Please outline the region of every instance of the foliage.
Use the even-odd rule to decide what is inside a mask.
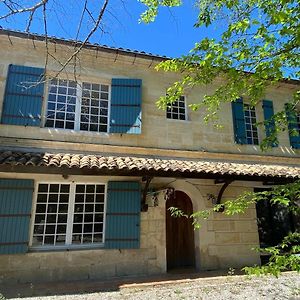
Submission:
[[[157,103],[160,108],[166,108],[168,104],[173,102],[188,89],[192,88],[197,85],[205,85],[214,83],[218,86],[212,94],[206,94],[201,102],[190,105],[192,110],[204,109],[206,122],[212,121],[215,126],[220,127],[218,120],[218,114],[222,103],[234,101],[241,96],[245,97],[253,107],[263,98],[266,88],[284,79],[299,78],[300,72],[300,6],[298,0],[200,0],[195,2],[199,9],[198,17],[195,21],[195,27],[212,27],[217,25],[223,31],[219,38],[215,39],[207,37],[195,44],[189,53],[178,59],[169,60],[161,63],[157,68],[165,71],[178,72],[182,73],[182,78],[169,87],[166,96],[162,96]],[[159,6],[175,6],[180,5],[180,1],[176,0],[163,1],[151,0],[139,0],[149,8],[141,17],[144,22],[148,23],[154,21],[157,14]],[[262,149],[265,149],[277,140],[277,132],[286,129],[286,115],[283,110],[274,115],[273,120],[276,126],[270,137],[261,144]],[[300,100],[300,91],[296,90],[289,100],[293,109]]]
[[[271,274],[277,277],[282,271],[289,270],[300,272],[300,233],[295,232],[291,233],[283,239],[282,243],[274,247],[270,247],[261,249],[256,249],[258,252],[268,254],[270,255],[269,263],[265,266],[246,267],[242,269],[249,275],[264,275]]]
[[[153,22],[155,19],[158,13],[159,8],[160,6],[171,7],[180,6],[182,3],[182,1],[178,0],[139,0],[139,1],[147,6],[147,10],[143,13],[142,13],[140,21],[147,22],[145,23]]]
[[[4,300],[7,299],[3,296],[4,295],[0,293],[0,300]]]

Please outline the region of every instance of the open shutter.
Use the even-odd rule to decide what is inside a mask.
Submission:
[[[5,179],[0,179],[0,254],[7,254],[24,253],[28,251],[29,232],[29,228],[32,204],[33,185],[34,186],[33,180]]]
[[[270,100],[263,100],[262,104],[264,116],[264,120],[267,121],[268,121],[273,117],[274,113],[273,102]],[[265,125],[266,137],[270,137],[274,131],[275,127],[275,123],[274,120],[270,120],[272,121],[266,123]],[[277,147],[278,145],[277,143],[273,143],[272,146],[273,147]]]
[[[300,149],[300,143],[299,126],[297,121],[297,117],[296,112],[290,109],[288,103],[286,103],[285,106],[288,124],[289,136],[291,146],[295,149]]]
[[[2,117],[1,123],[6,124],[32,126],[40,126],[44,87],[43,81],[44,69],[40,68],[13,65],[9,65],[8,73],[4,98]]]
[[[141,193],[140,182],[108,182],[107,207],[106,212],[105,247],[108,248],[122,249],[139,248],[140,240],[140,213]]]
[[[142,79],[124,79],[112,78],[111,95],[111,99],[110,122],[110,133],[118,133],[141,134],[141,114],[142,84]]]
[[[240,98],[235,101],[236,102],[231,102],[232,106],[233,124],[234,130],[234,134],[235,142],[239,144],[247,144],[245,121],[243,105],[243,100],[244,99]]]

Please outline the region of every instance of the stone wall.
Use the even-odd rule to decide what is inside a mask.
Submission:
[[[59,130],[50,128],[28,127],[0,125],[0,135],[7,138],[15,137],[9,141],[11,145],[17,145],[16,139],[23,139],[30,147],[30,140],[35,141],[39,140],[56,141],[86,144],[111,145],[118,145],[151,148],[176,149],[213,152],[261,154],[259,146],[251,145],[238,145],[234,143],[232,117],[230,104],[222,105],[220,112],[220,123],[225,126],[220,130],[215,129],[211,124],[204,124],[202,111],[193,112],[188,108],[188,121],[171,120],[166,118],[166,112],[157,108],[155,103],[160,96],[165,94],[167,87],[179,77],[175,74],[154,71],[155,62],[148,58],[134,58],[128,55],[97,52],[97,58],[94,50],[83,50],[80,55],[81,66],[77,70],[77,76],[78,80],[109,84],[112,77],[120,77],[139,78],[143,79],[142,124],[142,135],[111,134],[88,132],[78,132],[66,130]],[[0,116],[1,114],[4,91],[8,65],[13,64],[42,67],[44,66],[44,45],[36,40],[34,47],[31,40],[9,37],[0,35],[1,46],[0,53],[1,57],[0,68]],[[285,103],[291,96],[292,92],[296,89],[295,85],[281,83],[266,92],[266,99],[273,99],[275,112],[283,109]],[[271,149],[265,155],[296,156],[297,152],[290,148],[288,134],[285,130],[279,137],[279,147]],[[217,81],[212,85],[198,87],[186,91],[186,98],[187,104],[196,103],[202,100],[205,93],[211,93],[219,83]],[[67,58],[70,50],[65,46],[57,44],[55,51],[56,57]],[[47,68],[46,74],[54,75],[60,67],[50,59]],[[73,79],[73,69],[71,65],[59,75],[59,77]],[[257,109],[258,121],[263,121],[262,107],[258,104]],[[72,144],[65,144],[65,150],[72,150]],[[47,95],[44,101],[44,116],[46,109]],[[261,140],[264,136],[264,129],[259,134]],[[57,148],[54,142],[51,147]]]
[[[166,241],[165,218],[165,205],[164,192],[159,192],[157,206],[147,198],[150,205],[148,211],[141,213],[141,232],[139,249],[122,249],[118,250],[110,249],[70,250],[29,252],[25,254],[11,255],[0,255],[0,282],[29,282],[86,279],[96,279],[111,278],[116,276],[160,274],[166,272]],[[201,228],[195,231],[195,244],[196,266],[197,270],[207,270],[242,267],[246,265],[259,264],[259,257],[251,248],[259,245],[255,208],[251,207],[245,214],[227,217],[220,213],[213,213],[208,219],[201,222]],[[214,184],[213,180],[178,180],[170,178],[154,178],[152,188],[159,190],[169,187],[185,192],[191,198],[194,211],[211,208],[211,203],[208,199],[207,194],[217,195],[220,186]],[[224,200],[233,199],[244,191],[252,190],[253,184],[242,182],[232,184],[224,194]],[[44,175],[8,174],[0,173],[0,178],[30,178],[43,181],[56,181],[62,176],[56,175]],[[98,182],[105,182],[109,180],[139,180],[139,178],[105,177],[97,177]],[[70,176],[69,180],[73,180],[85,182],[95,180],[96,177],[86,176],[82,177]]]

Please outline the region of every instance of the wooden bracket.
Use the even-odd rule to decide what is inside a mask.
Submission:
[[[152,182],[153,177],[149,176],[146,176],[142,178],[142,181],[145,181],[145,186],[143,192],[141,204],[141,211],[143,212],[147,212],[148,210],[148,204],[146,204],[146,200],[147,194],[149,187],[151,180]]]
[[[234,180],[230,179],[228,180],[224,180],[224,183],[219,192],[218,195],[216,202],[217,205],[221,204],[222,197],[224,192],[226,189]],[[222,205],[217,212],[223,212],[225,208],[224,205]],[[220,182],[215,181],[215,184]]]

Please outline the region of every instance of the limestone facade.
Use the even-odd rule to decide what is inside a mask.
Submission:
[[[203,122],[203,113],[199,111],[193,112],[188,107],[188,121],[168,120],[165,111],[157,109],[155,102],[160,96],[165,94],[167,87],[179,78],[176,74],[157,72],[154,68],[158,61],[150,56],[134,56],[121,53],[101,52],[85,49],[80,53],[80,65],[76,70],[78,80],[109,84],[112,77],[137,78],[143,79],[142,100],[142,134],[138,135],[79,132],[41,127],[30,127],[0,124],[1,147],[11,149],[15,147],[20,149],[88,153],[106,153],[133,154],[156,156],[219,159],[239,161],[300,163],[299,152],[291,148],[287,131],[281,133],[279,137],[279,146],[264,153],[256,145],[239,145],[234,143],[231,104],[222,105],[220,119],[223,129],[218,130]],[[85,279],[97,279],[128,275],[156,274],[166,272],[166,254],[165,203],[163,191],[158,196],[158,206],[150,205],[147,212],[141,212],[140,249],[93,249],[65,251],[30,251],[26,254],[0,255],[0,282],[28,282]],[[195,243],[196,268],[200,270],[207,270],[242,267],[248,265],[260,263],[259,255],[251,249],[259,245],[255,206],[251,207],[244,215],[229,216],[219,213],[213,213],[208,219],[201,222],[201,228],[194,231]],[[4,35],[0,35],[0,115],[1,115],[8,65],[12,64],[39,67],[45,67],[45,49],[43,43],[29,39]],[[186,193],[192,201],[194,211],[211,208],[212,204],[207,195],[217,195],[220,188],[213,180],[196,179],[154,178],[153,186],[160,190],[170,187]],[[296,88],[294,84],[281,83],[267,91],[265,98],[273,101],[275,112],[282,110]],[[223,200],[233,199],[245,191],[261,186],[261,182],[234,181],[223,195]],[[18,178],[40,180],[64,180],[61,175],[6,173],[0,171],[0,178]],[[211,86],[198,87],[185,92],[187,104],[198,103],[205,94],[213,90],[219,82]],[[59,44],[49,44],[50,49],[58,56],[67,58],[71,50],[71,46]],[[84,181],[95,180],[102,182],[125,179],[117,177],[70,176],[67,180],[75,179]],[[46,74],[55,75],[60,66],[50,59],[46,68]],[[57,76],[63,79],[74,79],[72,64]],[[263,121],[263,112],[261,106],[257,106],[257,121]],[[47,83],[43,107],[45,114],[47,99]],[[262,129],[259,133],[260,140],[265,136]],[[141,178],[126,177],[127,180],[141,180]]]

